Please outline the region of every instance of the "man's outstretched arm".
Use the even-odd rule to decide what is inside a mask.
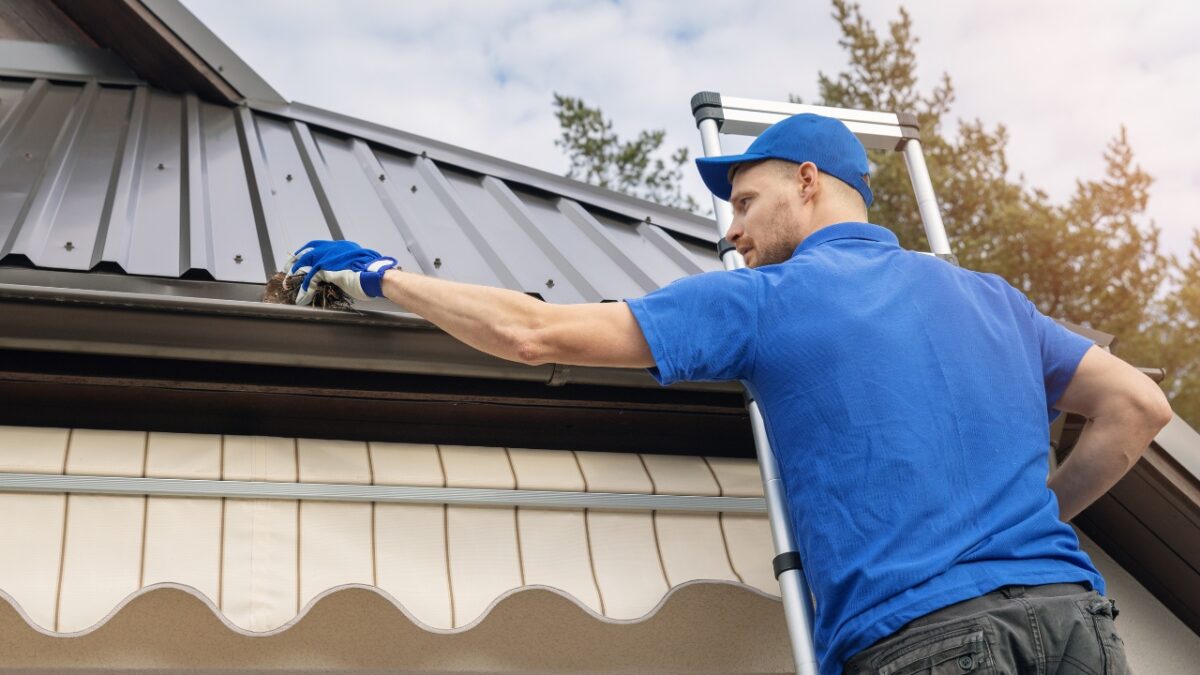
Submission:
[[[1092,346],[1084,355],[1069,384],[1054,407],[1062,411],[1080,414],[1087,418],[1082,434],[1068,458],[1049,478],[1048,485],[1056,494],[1060,508],[1060,519],[1068,522],[1111,488],[1137,461],[1157,434],[1173,417],[1170,405],[1158,385],[1138,370],[1097,346]]]
[[[449,281],[393,269],[384,273],[382,288],[385,297],[409,311],[421,316],[461,341],[479,350],[504,359],[534,365],[549,363],[617,367],[651,367],[655,365],[650,349],[633,314],[624,302],[559,305],[542,302],[517,291]]]

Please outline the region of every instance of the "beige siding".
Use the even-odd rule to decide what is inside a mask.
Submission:
[[[774,576],[770,558],[762,555],[762,551],[774,551],[768,520],[759,514],[721,513],[719,519],[733,569],[743,582],[773,595],[780,595],[779,585]],[[757,463],[738,459],[707,457],[705,459],[717,480],[722,496],[735,497],[763,497],[763,483]]]
[[[30,622],[46,632],[70,633],[89,630],[140,588],[165,582],[195,587],[234,627],[253,632],[272,631],[294,620],[303,604],[332,587],[348,584],[375,586],[395,599],[423,627],[448,629],[474,623],[491,603],[526,584],[555,587],[588,608],[614,620],[641,619],[667,597],[668,591],[691,579],[737,580],[777,596],[778,588],[770,573],[771,535],[764,516],[468,507],[413,504],[354,504],[276,500],[0,493],[0,589],[14,600]],[[755,463],[745,460],[669,456],[186,434],[0,427],[0,472],[127,476],[425,486],[461,486],[606,492],[759,496],[762,492]],[[1117,624],[1137,672],[1185,672],[1200,659],[1200,639],[1088,539],[1080,541],[1105,576],[1122,612]],[[23,655],[40,634],[22,637],[0,630],[6,662],[35,663]],[[213,626],[207,608],[196,615],[186,601],[141,631],[173,623],[176,611],[192,617],[196,628]],[[722,655],[748,642],[725,629],[698,644],[720,644]],[[334,593],[328,604],[353,614],[373,602]],[[735,671],[712,660],[692,663],[684,670]],[[46,655],[69,641],[56,640],[34,650]]]
[[[740,580],[770,592],[770,545],[764,517],[521,507],[488,507],[224,498],[1,494],[0,532],[11,545],[0,550],[0,583],[36,624],[49,631],[69,632],[90,629],[139,588],[164,583],[187,585],[211,600],[232,625],[250,632],[273,631],[294,620],[300,610],[330,589],[347,585],[376,587],[396,600],[412,618],[428,628],[449,629],[473,624],[501,596],[529,585],[557,589],[591,611],[612,619],[640,619],[653,610],[673,587],[695,579]],[[9,471],[197,479],[537,490],[710,495],[751,490],[752,462],[652,455],[214,435],[0,427],[0,469]]]
[[[446,549],[446,506],[432,504],[377,504],[375,526],[377,585],[399,602],[416,620],[435,628],[446,629],[454,627]],[[375,484],[427,487],[445,487],[445,482],[437,445],[392,443],[370,443]]]
[[[545,509],[517,507],[517,520],[525,585],[548,585],[567,592],[597,613],[603,613],[592,568],[585,513],[581,510]],[[584,485],[582,474],[572,452],[513,448],[509,450],[518,489],[531,490],[583,491]]]
[[[668,591],[654,529],[653,514],[649,513],[590,510],[586,516],[597,583],[607,617],[619,619],[636,619],[648,613]],[[589,492],[652,493],[652,485],[639,456],[621,453],[577,452],[577,456]]]
[[[373,542],[373,503],[303,501],[300,505],[299,563],[300,605],[304,606],[326,589],[345,584],[375,585]],[[372,480],[367,443],[358,442],[299,439],[298,443],[299,481],[313,483],[371,484]]]
[[[102,619],[122,600],[140,588],[146,496],[68,495],[67,500],[59,605],[56,631],[73,632],[88,628]],[[73,431],[67,453],[66,473],[78,475],[105,475],[134,477],[143,476],[147,438],[147,432],[109,431],[79,429]]]
[[[173,582],[192,586],[210,598],[220,598],[222,517],[224,504],[221,499],[153,496],[147,498],[145,542],[145,556],[141,585],[146,586],[162,582]],[[220,435],[177,434],[152,432],[149,436],[147,448],[146,477],[220,480],[222,440]]]
[[[447,539],[455,626],[461,626],[476,620],[496,597],[523,584],[514,507],[447,506]],[[515,489],[515,481],[505,448],[452,446],[440,446],[448,487],[466,487]]]
[[[299,610],[298,593],[298,527],[299,503],[290,501],[225,498],[221,596],[219,606],[227,618],[238,627],[253,631],[265,631],[277,628],[293,618]],[[295,440],[282,438],[226,436],[224,443],[223,479],[295,482],[297,478]]]
[[[722,579],[740,581],[732,568],[721,529],[719,513],[707,513],[655,512],[654,516],[657,538],[668,583],[673,586],[695,579]],[[719,496],[720,491],[714,476],[703,458],[687,456],[647,455],[642,456],[657,494]]]
[[[11,595],[24,609],[32,622],[48,630],[56,630],[56,613],[67,497],[63,495],[43,494],[0,493],[0,571],[0,588]],[[63,474],[69,434],[67,429],[0,427],[0,472]]]

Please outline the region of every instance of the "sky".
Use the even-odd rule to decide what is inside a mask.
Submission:
[[[687,145],[694,157],[703,154],[688,103],[693,93],[708,90],[741,97],[784,100],[790,92],[815,101],[817,73],[837,74],[847,63],[829,2],[810,0],[632,2],[541,0],[353,0],[297,2],[290,0],[182,0],[187,7],[287,99],[372,121],[555,173],[565,173],[569,162],[553,142],[560,132],[552,108],[553,93],[575,96],[601,108],[624,139],[644,129],[666,129],[665,149]],[[1138,162],[1154,178],[1147,216],[1162,229],[1162,249],[1183,257],[1200,222],[1194,202],[1200,195],[1200,5],[1174,0],[1117,1],[1029,0],[955,2],[912,0],[906,3],[917,37],[919,87],[927,92],[944,72],[950,75],[958,95],[949,117],[1007,126],[1009,171],[1062,203],[1073,193],[1076,179],[1102,178],[1104,146],[1125,126]],[[863,14],[881,31],[898,16],[898,3],[863,0]],[[692,168],[686,172],[685,187],[704,205],[711,199]],[[727,150],[745,146],[746,139],[728,138]]]

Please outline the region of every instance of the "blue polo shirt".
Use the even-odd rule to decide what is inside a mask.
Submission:
[[[816,601],[814,640],[823,675],[841,673],[845,660],[917,617],[1008,584],[1082,582],[1103,593],[1104,582],[1070,527],[1059,520],[1056,496],[1047,488],[1049,433],[1055,405],[1091,342],[1042,315],[1024,295],[996,275],[968,271],[936,258],[902,249],[891,231],[873,224],[848,222],[822,228],[805,239],[787,261],[754,269],[712,272],[681,279],[643,297],[627,299],[658,364],[649,371],[663,385],[682,380],[743,380],[758,401],[785,486],[788,506],[805,573]]]

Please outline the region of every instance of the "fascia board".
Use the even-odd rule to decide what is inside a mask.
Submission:
[[[286,104],[286,100],[255,71],[177,0],[139,0],[147,9],[190,48],[245,99],[278,104]]]
[[[0,40],[0,75],[23,78],[41,78],[72,81],[96,81],[103,84],[130,85],[146,84],[136,76],[120,58],[109,50],[82,46],[53,44],[18,40]]]
[[[530,366],[497,358],[469,347],[422,318],[408,313],[365,309],[349,312],[248,301],[50,287],[0,283],[0,315],[6,317],[5,331],[0,336],[0,348],[326,368],[538,382],[554,386],[572,383],[659,389],[660,385],[643,369],[582,367],[553,364]],[[676,390],[740,392],[739,383],[696,382],[673,385]]]

